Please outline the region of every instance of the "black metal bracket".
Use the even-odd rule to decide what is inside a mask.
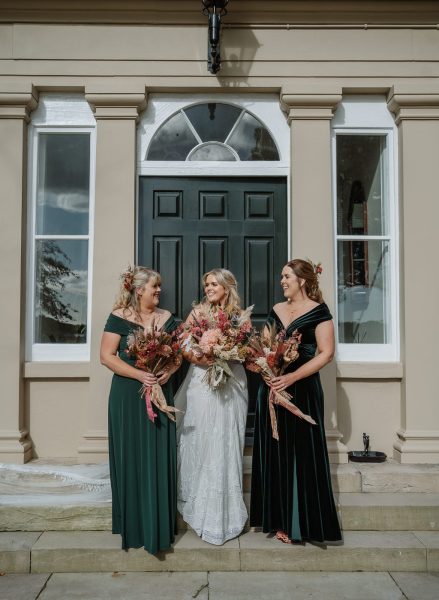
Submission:
[[[226,5],[228,4],[228,0],[202,0],[204,7],[203,12],[208,18],[208,22],[209,26],[208,31],[208,69],[210,73],[214,74],[218,73],[221,67],[220,41],[221,31],[221,17],[227,14]]]

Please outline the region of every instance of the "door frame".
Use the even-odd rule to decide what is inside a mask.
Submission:
[[[177,177],[182,179],[192,176],[209,178],[222,177],[273,177],[286,178],[287,186],[287,252],[291,256],[292,244],[291,233],[292,229],[291,196],[290,128],[281,108],[278,95],[264,93],[251,95],[219,93],[195,94],[151,94],[148,98],[148,106],[141,115],[137,131],[136,199],[136,209],[135,256],[138,256],[139,183],[141,177]],[[160,126],[173,114],[182,108],[198,103],[209,102],[225,102],[237,105],[253,114],[267,127],[276,143],[281,160],[277,161],[233,162],[215,162],[211,161],[195,162],[174,161],[170,162],[148,161],[144,159],[151,139]]]

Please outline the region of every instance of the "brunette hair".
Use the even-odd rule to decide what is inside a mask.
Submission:
[[[316,265],[309,260],[299,259],[292,259],[285,265],[292,270],[297,277],[304,280],[305,291],[308,297],[320,304],[323,303],[323,297],[319,285],[318,277],[321,272],[321,268],[320,264]]]
[[[240,304],[240,300],[237,289],[237,282],[235,277],[229,270],[221,268],[215,268],[203,275],[202,280],[203,287],[205,287],[208,276],[212,275],[225,290],[227,295],[224,307],[225,312],[230,315],[235,314],[239,314],[241,310]],[[211,304],[205,296],[200,304],[202,306],[207,306]]]
[[[120,276],[121,281],[120,288],[113,307],[113,310],[122,308],[124,317],[129,309],[136,317],[141,322],[140,311],[140,302],[137,290],[142,288],[152,279],[154,284],[161,284],[161,277],[159,273],[149,268],[141,266],[129,266]]]

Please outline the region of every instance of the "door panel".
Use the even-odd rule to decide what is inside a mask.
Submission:
[[[139,193],[138,250],[137,263],[157,269],[163,277],[162,306],[172,311],[179,320],[185,319],[192,307],[192,303],[201,299],[203,295],[201,280],[202,274],[218,266],[230,269],[236,277],[243,307],[254,304],[253,321],[256,327],[262,326],[272,305],[283,298],[279,283],[281,269],[287,260],[287,203],[286,180],[281,178],[206,178],[140,177]],[[252,425],[258,377],[249,375],[249,425]]]

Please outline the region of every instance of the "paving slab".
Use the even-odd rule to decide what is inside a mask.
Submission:
[[[189,530],[178,535],[174,545],[169,551],[162,552],[155,556],[151,555],[143,549],[131,549],[127,552],[121,550],[120,536],[105,532],[44,532],[32,550],[32,572],[39,573],[50,571],[55,572],[95,572],[124,571],[184,571],[239,570],[240,564],[238,540],[232,540],[221,546],[215,546],[205,543],[193,532]]]
[[[339,494],[337,499],[340,505],[342,525],[344,530],[412,531],[417,530],[439,530],[439,494],[409,493],[372,493],[353,493]]]
[[[439,571],[439,532],[417,531],[414,532],[416,536],[424,545],[427,549],[427,571]]]
[[[399,569],[407,571],[426,571],[426,556],[427,551],[425,546],[412,532],[345,532],[343,545],[331,545],[297,544],[291,545],[283,544],[273,537],[257,532],[250,532],[240,536],[241,558],[241,570],[280,571],[383,571]]]
[[[28,573],[30,570],[30,553],[32,547],[42,533],[40,532],[0,532],[0,571],[8,573]],[[44,572],[50,572],[49,569]]]
[[[439,573],[417,573],[391,572],[390,575],[404,594],[407,600],[438,600],[439,596]]]
[[[35,600],[39,595],[50,575],[48,574],[6,574],[0,577],[0,598],[3,600]]]
[[[403,596],[397,586],[388,573],[327,573],[255,572],[240,572],[236,573],[209,573],[209,600],[253,600],[261,598],[268,598],[272,600],[303,600],[307,599],[342,600],[403,600]]]
[[[80,599],[85,600],[177,600],[208,600],[208,590],[207,573],[135,573],[115,572],[113,573],[58,573],[53,575],[38,600]]]

